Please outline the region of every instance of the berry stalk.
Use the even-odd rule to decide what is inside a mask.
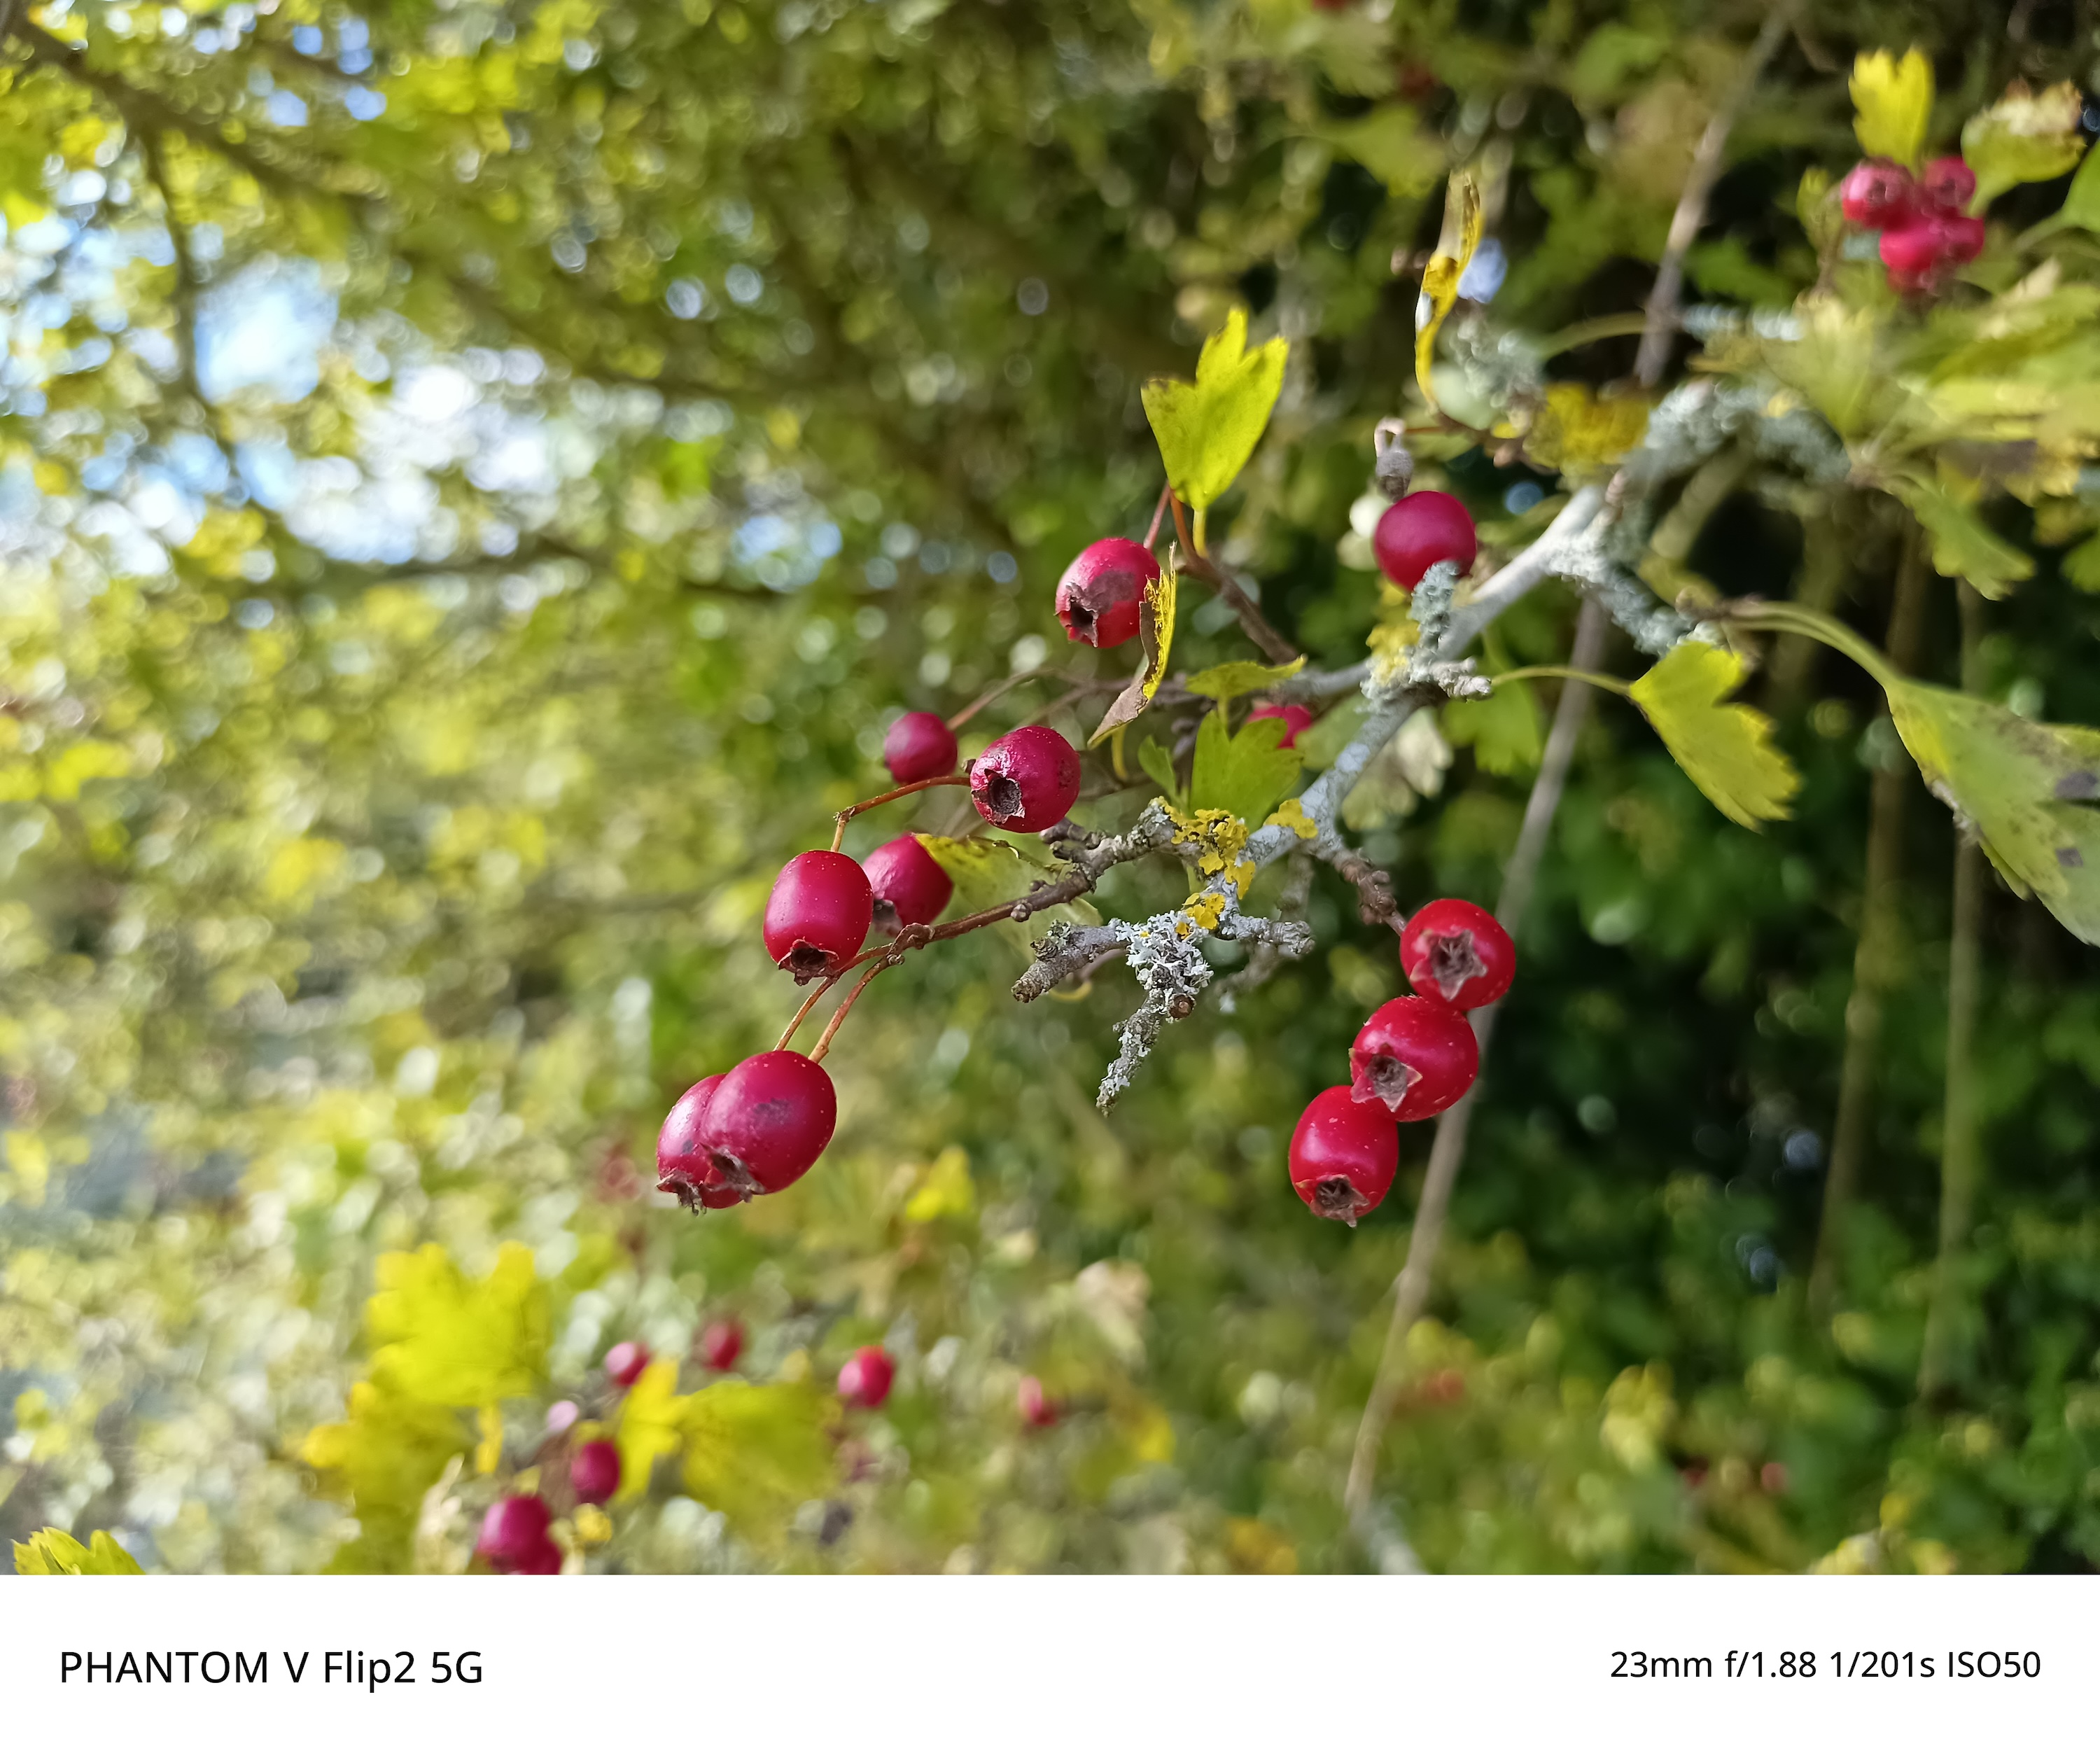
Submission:
[[[830,1020],[809,1055],[811,1062],[821,1064],[835,1035],[868,985],[879,973],[898,962],[898,955],[890,950],[880,950],[882,955],[859,979]]]
[[[795,1034],[817,1004],[839,981],[848,967],[825,979],[802,1003],[775,1044],[774,1051],[784,1051],[788,1048]]]
[[[968,786],[968,776],[958,773],[907,783],[850,806],[836,813],[834,837],[830,849],[835,854],[841,848],[845,826],[851,818],[881,805],[911,794],[942,786]]]

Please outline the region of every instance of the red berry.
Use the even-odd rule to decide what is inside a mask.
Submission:
[[[871,927],[872,894],[867,874],[852,858],[835,851],[808,851],[789,860],[777,878],[768,902],[764,922],[764,940],[770,955],[800,984],[832,975],[859,951]]]
[[[699,1354],[704,1362],[711,1369],[725,1374],[733,1369],[740,1357],[745,1344],[745,1334],[739,1322],[733,1319],[712,1322],[706,1327],[701,1337]]]
[[[1977,179],[1972,169],[1958,156],[1947,156],[1932,161],[1925,168],[1919,181],[1925,201],[1935,211],[1950,215],[1962,215],[1976,192]]]
[[[1247,718],[1250,722],[1266,719],[1282,719],[1286,724],[1286,736],[1278,743],[1278,749],[1293,749],[1298,736],[1311,726],[1315,718],[1311,708],[1299,704],[1262,705],[1251,711]]]
[[[507,1574],[545,1575],[560,1575],[563,1561],[560,1549],[550,1537],[544,1537],[537,1544],[517,1559],[508,1568]]]
[[[1359,1101],[1383,1109],[1400,1123],[1423,1119],[1447,1109],[1468,1090],[1477,1074],[1479,1048],[1466,1017],[1437,1000],[1405,995],[1382,1005],[1360,1030],[1350,1052],[1354,1096]]]
[[[1056,824],[1065,817],[1079,797],[1081,776],[1080,756],[1061,735],[1047,726],[1031,724],[1012,730],[997,740],[972,763],[968,771],[970,792],[981,817],[999,829],[1018,831],[1039,831]]]
[[[646,1347],[635,1341],[624,1341],[613,1346],[606,1355],[603,1365],[609,1378],[615,1386],[624,1388],[632,1387],[651,1361],[651,1354]]]
[[[1927,212],[1882,234],[1879,249],[1890,285],[1904,292],[1930,291],[1950,265],[1973,261],[1981,252],[1986,241],[1986,223],[1979,218]]]
[[[1411,593],[1432,567],[1444,561],[1455,562],[1462,575],[1472,566],[1478,548],[1474,522],[1462,504],[1450,495],[1434,491],[1419,491],[1396,501],[1381,517],[1373,536],[1373,548],[1380,568],[1395,585]]]
[[[703,1192],[728,1191],[733,1202],[783,1189],[801,1176],[821,1154],[836,1127],[836,1094],[830,1078],[818,1065],[796,1052],[779,1051],[759,1053],[741,1062],[721,1080],[699,1125],[699,1144],[706,1167],[699,1177]],[[703,1198],[708,1207],[724,1207]]]
[[[617,1489],[621,1478],[621,1460],[616,1444],[608,1440],[598,1439],[585,1443],[576,1452],[570,1467],[570,1484],[578,1502],[602,1505],[609,1501]]]
[[[915,836],[907,833],[876,849],[862,865],[872,892],[878,918],[886,911],[897,927],[930,924],[939,915],[952,896],[953,880],[927,851]]]
[[[893,779],[900,785],[953,774],[958,760],[956,737],[941,717],[929,712],[915,711],[902,715],[889,729],[884,741],[884,761]]]
[[[476,1550],[501,1567],[512,1565],[547,1542],[547,1530],[550,1518],[547,1505],[536,1496],[512,1496],[497,1501],[486,1513]]]
[[[1291,1184],[1299,1197],[1317,1215],[1351,1224],[1381,1202],[1390,1189],[1398,1163],[1398,1137],[1392,1118],[1382,1106],[1359,1105],[1350,1088],[1335,1086],[1318,1095],[1303,1113],[1292,1136],[1288,1158]]]
[[[1419,995],[1438,999],[1453,1008],[1468,1011],[1493,1003],[1508,990],[1515,970],[1515,954],[1509,935],[1493,914],[1465,900],[1446,898],[1424,906],[1407,921],[1400,937],[1400,962],[1408,981]]]
[[[1039,1379],[1032,1375],[1021,1378],[1017,1392],[1017,1409],[1024,1423],[1033,1427],[1046,1427],[1055,1423],[1059,1415],[1057,1406],[1046,1395]]]
[[[1868,160],[1855,166],[1840,185],[1841,207],[1846,221],[1864,229],[1882,230],[1901,223],[1915,213],[1920,194],[1908,172],[1901,166],[1884,160]]]
[[[1089,545],[1070,564],[1057,585],[1057,613],[1071,641],[1099,649],[1118,646],[1138,633],[1145,584],[1159,578],[1159,566],[1149,549],[1132,540],[1111,536]]]
[[[700,1141],[699,1126],[708,1103],[723,1077],[715,1074],[691,1086],[673,1105],[660,1129],[657,1152],[658,1189],[677,1198],[689,1207],[696,1207],[711,1165]]]
[[[894,1362],[880,1346],[868,1346],[856,1351],[840,1371],[836,1383],[839,1396],[846,1404],[874,1410],[883,1405],[890,1392],[894,1374]]]

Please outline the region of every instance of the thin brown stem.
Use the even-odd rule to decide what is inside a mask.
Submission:
[[[946,724],[951,731],[960,731],[978,713],[1004,695],[1023,683],[1039,679],[1051,679],[1074,686],[1073,695],[1083,695],[1090,691],[1117,692],[1124,688],[1124,680],[1102,681],[1083,678],[1052,667],[1039,667],[1017,673],[995,686],[949,718]]]
[[[846,823],[858,814],[899,798],[942,786],[968,786],[969,778],[960,773],[903,784],[840,810],[836,816],[835,836],[830,849],[835,853],[841,848]]]
[[[878,950],[881,955],[862,975],[834,1013],[809,1055],[811,1061],[821,1064],[827,1052],[834,1036],[868,985],[878,973],[896,963],[898,957],[892,949]]]
[[[796,1032],[822,997],[839,981],[842,972],[826,978],[801,1004],[774,1048],[776,1052],[788,1049]]]
[[[1175,496],[1169,501],[1181,549],[1185,553],[1185,571],[1213,584],[1233,611],[1245,633],[1277,664],[1287,664],[1299,656],[1296,648],[1271,625],[1231,571],[1198,550],[1190,532],[1183,504]]]
[[[1156,545],[1161,525],[1172,495],[1171,483],[1163,485],[1151,518],[1144,542],[1145,549],[1151,549]]]

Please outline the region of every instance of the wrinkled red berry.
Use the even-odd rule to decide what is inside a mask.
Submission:
[[[501,1567],[510,1567],[547,1542],[547,1530],[551,1516],[545,1503],[536,1496],[514,1496],[501,1499],[491,1506],[485,1517],[475,1550]]]
[[[1039,1379],[1032,1375],[1021,1378],[1017,1391],[1017,1403],[1019,1414],[1024,1423],[1033,1427],[1046,1427],[1056,1423],[1059,1414],[1056,1405],[1045,1393]]]
[[[877,920],[888,916],[889,929],[932,923],[946,906],[953,891],[952,880],[915,836],[907,833],[876,849],[862,864],[873,894]]]
[[[1839,186],[1841,205],[1845,218],[1855,227],[1880,231],[1900,223],[1916,211],[1920,193],[1907,170],[1886,160],[1868,160],[1855,166]]]
[[[1930,161],[1924,169],[1919,181],[1924,200],[1933,209],[1942,214],[1962,215],[1976,193],[1977,180],[1974,171],[1960,156],[1946,156]]]
[[[808,1170],[827,1145],[836,1125],[836,1096],[832,1083],[821,1066],[796,1052],[774,1050],[747,1058],[721,1078],[699,1123],[698,1135],[706,1167],[699,1180],[704,1191],[727,1190],[738,1195],[732,1202],[784,1189]]]
[[[1159,578],[1159,565],[1145,546],[1122,537],[1101,539],[1083,549],[1065,571],[1057,591],[1057,613],[1070,641],[1100,649],[1118,646],[1139,633],[1145,584]]]
[[[1294,1131],[1288,1156],[1290,1180],[1298,1195],[1317,1215],[1354,1224],[1357,1218],[1377,1206],[1388,1193],[1398,1165],[1398,1137],[1392,1118],[1382,1106],[1359,1104],[1350,1088],[1337,1086],[1323,1092],[1308,1105]]]
[[[1467,1091],[1477,1074],[1479,1048],[1466,1017],[1440,1001],[1418,995],[1396,998],[1378,1009],[1359,1032],[1351,1050],[1352,1092],[1358,1101],[1382,1108],[1399,1123],[1420,1120],[1445,1111]]]
[[[1454,1008],[1467,1012],[1493,1003],[1508,990],[1515,970],[1515,954],[1509,935],[1493,914],[1465,900],[1446,898],[1424,906],[1409,920],[1400,935],[1400,963],[1410,984],[1419,995],[1438,999]]]
[[[1266,719],[1281,719],[1286,725],[1285,736],[1278,743],[1278,749],[1294,748],[1297,737],[1312,726],[1315,717],[1312,709],[1299,704],[1261,705],[1251,711],[1247,718],[1250,722]]]
[[[1059,733],[1046,726],[1033,725],[1015,729],[992,743],[969,767],[969,787],[980,816],[999,829],[1018,831],[1039,831],[1059,823],[1078,800],[1081,780],[1080,756]]]
[[[955,736],[940,717],[922,710],[902,714],[888,730],[884,742],[884,761],[893,779],[900,785],[953,774],[956,769],[958,748]]]
[[[570,1465],[570,1485],[579,1503],[602,1505],[608,1502],[617,1490],[621,1477],[621,1460],[617,1445],[609,1440],[599,1439],[584,1443],[577,1450]]]
[[[731,1319],[711,1322],[703,1331],[699,1352],[702,1361],[711,1369],[725,1374],[733,1369],[741,1356],[745,1344],[745,1334],[739,1322]]]
[[[880,1407],[887,1399],[893,1380],[894,1365],[888,1352],[880,1346],[867,1346],[856,1351],[840,1370],[836,1383],[839,1396],[848,1405],[871,1409]]]
[[[710,1165],[699,1136],[699,1125],[708,1103],[723,1077],[715,1074],[691,1086],[674,1104],[660,1129],[657,1149],[658,1190],[677,1197],[690,1208],[697,1206]]]
[[[607,1352],[603,1365],[607,1376],[615,1386],[623,1388],[631,1387],[646,1369],[652,1357],[645,1346],[632,1340],[618,1343]]]
[[[1373,549],[1380,568],[1394,585],[1411,593],[1432,567],[1443,561],[1454,562],[1462,576],[1471,567],[1478,550],[1474,521],[1462,503],[1447,493],[1426,490],[1410,494],[1392,505],[1381,517],[1373,535]]]
[[[852,858],[835,851],[808,851],[791,859],[780,871],[769,898],[764,920],[764,941],[770,955],[800,984],[832,975],[861,950],[871,926],[872,893],[867,875]]]

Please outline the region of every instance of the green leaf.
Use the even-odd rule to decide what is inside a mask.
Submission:
[[[775,1539],[798,1506],[829,1489],[836,1471],[829,1429],[836,1416],[836,1402],[805,1382],[759,1387],[730,1380],[715,1383],[688,1396],[683,1421],[688,1440],[683,1477],[689,1493],[750,1537]]]
[[[2063,576],[2080,590],[2088,593],[2100,593],[2100,534],[2097,534],[2067,552],[2059,566]]]
[[[1235,307],[1220,330],[1207,338],[1200,355],[1194,382],[1161,378],[1148,382],[1142,392],[1143,404],[1157,439],[1173,492],[1193,509],[1205,509],[1229,488],[1254,452],[1281,390],[1288,349],[1287,340],[1276,337],[1250,353],[1246,350],[1247,319],[1244,309]]]
[[[1962,130],[1962,156],[1977,176],[1977,189],[1970,210],[1980,213],[1996,195],[2019,183],[2048,181],[2076,166],[2085,149],[2079,131],[2084,101],[2077,88],[2067,81],[2036,94],[2018,83],[1998,103],[1972,117]]]
[[[2057,218],[2062,223],[2077,226],[2090,232],[2100,233],[2100,155],[2088,153],[2072,181]]]
[[[1302,655],[1283,665],[1268,665],[1246,660],[1233,660],[1196,673],[1186,681],[1185,688],[1193,694],[1224,702],[1242,695],[1261,692],[1298,674],[1307,663]]]
[[[1089,741],[1090,749],[1135,719],[1149,704],[1165,676],[1175,629],[1178,582],[1171,548],[1158,576],[1147,584],[1140,613],[1140,638],[1145,659],[1141,670],[1110,707]]]
[[[32,1534],[28,1541],[15,1542],[13,1550],[14,1568],[18,1576],[143,1575],[142,1568],[107,1531],[95,1530],[86,1546],[63,1529],[48,1528]]]
[[[1913,167],[1923,155],[1935,87],[1930,64],[1921,51],[1913,46],[1899,61],[1886,49],[1860,55],[1849,86],[1855,109],[1855,131],[1863,152],[1870,157],[1884,157]]]
[[[1799,787],[1799,778],[1785,755],[1771,743],[1770,719],[1749,706],[1723,700],[1740,684],[1746,668],[1740,657],[1728,650],[1687,639],[1673,648],[1646,674],[1631,683],[1629,694],[1650,721],[1677,762],[1704,794],[1729,818],[1754,830],[1760,821],[1791,817],[1789,803]]]
[[[1369,707],[1361,694],[1353,694],[1339,703],[1298,736],[1294,747],[1307,766],[1316,770],[1328,769],[1357,734],[1369,712]]]
[[[1060,866],[1037,839],[1015,844],[989,834],[958,840],[920,833],[920,843],[949,876],[955,886],[955,902],[960,915],[970,915],[1022,898],[1039,881],[1060,871]],[[1096,910],[1079,900],[1037,913],[1025,924],[1003,923],[996,926],[1001,937],[1026,955],[1044,924],[1061,921],[1092,924],[1101,920]]]
[[[1428,193],[1445,174],[1449,161],[1441,136],[1422,127],[1418,113],[1410,106],[1396,104],[1382,107],[1352,121],[1326,126],[1317,136],[1369,170],[1396,197],[1413,198]]]
[[[1215,809],[1233,814],[1251,826],[1256,826],[1294,787],[1304,767],[1297,751],[1278,749],[1289,729],[1280,717],[1246,721],[1236,734],[1230,731],[1222,707],[1207,716],[1198,730],[1189,796],[1193,809]]]
[[[532,1250],[515,1242],[504,1245],[492,1274],[479,1281],[466,1279],[441,1246],[430,1242],[415,1253],[383,1254],[375,1266],[378,1290],[367,1304],[367,1324],[378,1347],[373,1357],[373,1377],[410,1398],[443,1406],[482,1406],[535,1391],[542,1374],[551,1328],[546,1292],[536,1274]]]
[[[1446,739],[1454,746],[1471,744],[1480,768],[1498,775],[1511,776],[1535,770],[1542,756],[1542,723],[1536,698],[1527,681],[1519,680],[1498,685],[1487,697],[1455,699],[1445,705],[1440,719]]]
[[[1165,796],[1176,805],[1186,807],[1180,786],[1175,775],[1171,752],[1156,739],[1148,735],[1139,748],[1138,758],[1141,768],[1160,787]]]
[[[2036,723],[1975,697],[1899,677],[1884,680],[1895,727],[1930,787],[1975,829],[1987,856],[2017,890],[2034,894],[2074,934],[2089,944],[2100,943],[2100,733],[2088,728]]]
[[[2028,578],[2035,571],[2032,558],[1992,532],[1971,510],[1937,485],[1917,478],[1892,481],[1890,488],[1917,518],[1930,537],[1934,568],[1946,576],[1966,580],[1977,591],[1990,599],[2002,597],[2015,582]]]

